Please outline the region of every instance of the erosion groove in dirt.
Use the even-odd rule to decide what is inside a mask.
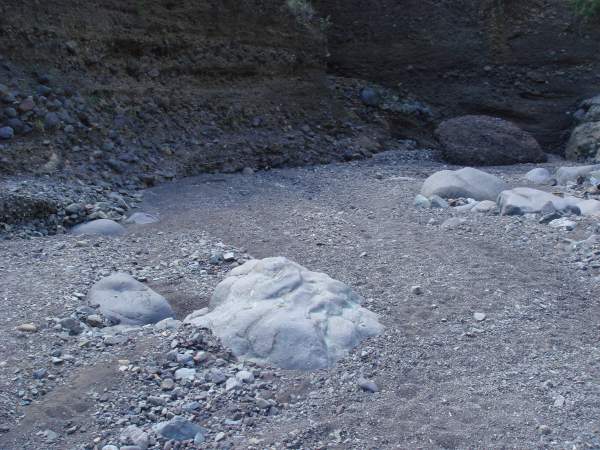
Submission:
[[[597,385],[597,324],[600,314],[597,298],[597,279],[576,268],[576,260],[563,250],[565,232],[526,218],[470,213],[461,227],[445,228],[439,225],[451,215],[448,210],[418,210],[411,205],[424,177],[444,167],[435,162],[403,160],[400,153],[385,153],[369,161],[312,168],[279,170],[248,175],[208,175],[162,186],[146,192],[142,208],[159,216],[161,222],[130,230],[135,234],[81,248],[69,237],[44,238],[32,242],[11,241],[2,253],[1,300],[19,305],[1,325],[3,351],[12,356],[8,363],[0,366],[4,420],[11,424],[21,414],[26,418],[40,408],[60,409],[71,400],[50,394],[35,399],[32,406],[13,407],[15,389],[9,384],[16,361],[29,359],[34,367],[42,365],[46,354],[36,350],[36,341],[53,330],[16,337],[13,324],[29,321],[41,323],[48,314],[61,314],[63,296],[91,285],[98,271],[132,270],[156,280],[150,285],[169,299],[173,292],[187,292],[179,307],[185,312],[205,305],[211,289],[224,275],[227,266],[209,266],[206,277],[177,261],[199,248],[208,249],[215,241],[200,241],[200,229],[246,250],[255,257],[284,256],[349,284],[365,299],[365,306],[379,314],[387,330],[380,336],[369,339],[333,368],[309,373],[278,370],[278,414],[262,417],[250,426],[218,425],[233,448],[280,448],[283,444],[306,448],[370,449],[381,448],[555,448],[596,446],[595,420],[600,392]],[[72,420],[87,431],[61,435],[60,443],[48,444],[42,437],[13,425],[9,434],[0,435],[0,448],[68,448],[100,434],[94,416],[83,413]],[[26,284],[22,281],[47,273],[64,258],[94,269]],[[509,166],[490,170],[515,186],[532,166]],[[85,368],[67,363],[59,377],[60,384],[74,382]],[[359,391],[355,380],[360,376],[376,381],[379,393]],[[117,385],[111,383],[110,398],[129,397],[129,380]],[[584,217],[569,238],[585,238],[592,221]],[[109,438],[118,435],[120,427],[111,422],[102,426]],[[131,361],[150,361],[129,344]],[[76,343],[65,340],[65,353]],[[221,448],[211,441],[201,448]],[[474,319],[474,313],[485,314],[484,320]],[[420,285],[420,296],[410,289]],[[74,298],[65,305],[77,305]]]

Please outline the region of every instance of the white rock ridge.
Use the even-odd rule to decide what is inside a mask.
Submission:
[[[186,320],[194,325],[210,328],[238,357],[287,369],[312,370],[331,366],[366,338],[380,333],[383,329],[376,314],[360,306],[361,298],[348,286],[322,273],[313,272],[283,257],[276,257],[260,260],[252,260],[232,270],[226,279],[218,285],[211,300],[211,311],[205,315],[193,316]]]

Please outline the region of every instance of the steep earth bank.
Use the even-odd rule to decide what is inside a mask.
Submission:
[[[445,116],[465,114],[486,114],[509,119],[533,134],[548,151],[559,152],[572,124],[568,111],[574,111],[579,101],[596,93],[600,87],[598,43],[600,39],[600,27],[596,21],[584,21],[574,15],[567,0],[537,0],[524,2],[501,0],[468,0],[425,2],[418,0],[373,0],[367,6],[359,0],[314,0],[320,14],[330,17],[331,26],[328,32],[331,71],[336,74],[372,80],[399,89],[404,95],[413,95],[430,103]],[[394,130],[399,134],[412,137],[416,132],[399,119]]]
[[[259,1],[105,1],[96,3],[56,0],[45,2],[9,0],[0,6],[0,82],[2,102],[1,125],[11,125],[0,151],[1,173],[36,172],[59,172],[136,184],[206,171],[235,171],[247,166],[262,167],[316,163],[355,156],[377,149],[382,128],[365,131],[366,123],[343,105],[325,75],[326,44],[317,19],[306,18],[279,0]],[[347,142],[348,137],[365,139]]]

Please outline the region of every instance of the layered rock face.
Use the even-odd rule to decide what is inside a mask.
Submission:
[[[52,157],[56,162],[51,168],[124,174],[160,172],[159,176],[188,175],[204,171],[234,171],[247,167],[267,167],[325,162],[336,158],[347,145],[334,145],[356,134],[347,110],[337,102],[325,76],[326,43],[317,19],[302,17],[280,0],[194,0],[172,1],[150,0],[107,0],[102,2],[9,0],[0,4],[0,45],[3,59],[0,68],[3,104],[0,113],[0,144],[5,145],[0,172],[19,172],[41,167]],[[16,108],[23,100],[31,104],[26,114]],[[4,116],[5,107],[16,109],[17,117],[12,110]]]
[[[562,0],[536,0],[524,2],[500,0],[467,0],[428,2],[417,0],[374,0],[366,4],[359,0],[315,0],[321,15],[329,16],[332,24],[328,33],[331,56],[329,69],[339,74],[378,81],[388,86],[399,87],[406,94],[412,94],[437,108],[445,118],[468,114],[483,114],[508,119],[523,129],[532,133],[545,150],[558,151],[568,135],[572,122],[566,111],[573,111],[579,101],[599,92],[600,83],[596,69],[600,60],[597,44],[600,39],[600,28],[595,20],[585,22],[574,15],[569,2]]]

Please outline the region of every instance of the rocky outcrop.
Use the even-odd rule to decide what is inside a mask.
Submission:
[[[314,0],[318,10],[323,16],[329,16],[332,24],[328,32],[331,56],[329,64],[333,73],[376,81],[389,86],[399,86],[404,95],[413,95],[437,107],[446,118],[467,114],[485,114],[507,119],[534,135],[545,150],[558,151],[566,139],[572,123],[565,111],[573,111],[577,102],[600,91],[600,81],[598,77],[600,29],[596,20],[583,21],[574,14],[569,1],[560,0],[541,1],[465,0],[442,2],[372,0],[367,4],[360,0]]]
[[[143,185],[206,171],[234,171],[243,169],[318,163],[363,156],[379,149],[379,125],[375,131],[358,127],[364,122],[343,105],[343,100],[330,86],[325,73],[326,43],[317,17],[298,17],[299,13],[280,0],[202,0],[166,1],[109,0],[98,3],[69,0],[9,0],[0,4],[0,46],[2,50],[0,107],[0,173],[30,172],[36,170],[70,172],[96,179],[100,176],[112,183]]]

